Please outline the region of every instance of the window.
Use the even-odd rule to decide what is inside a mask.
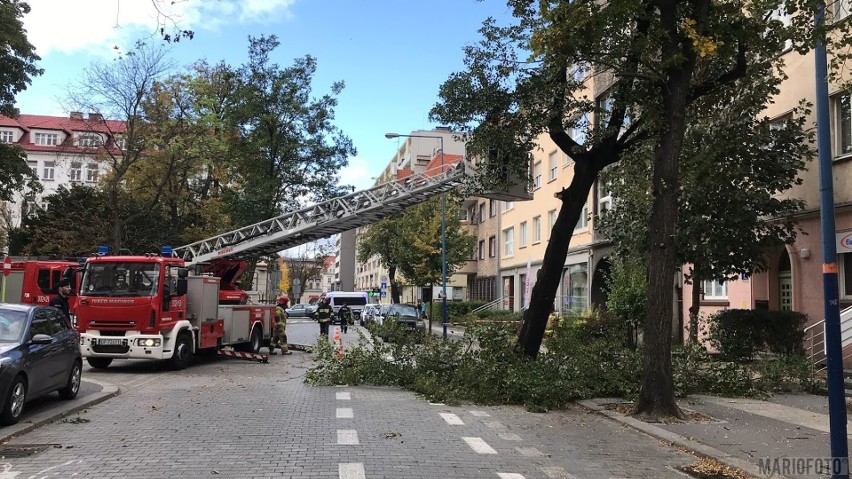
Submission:
[[[496,255],[496,238],[495,236],[491,236],[488,240],[489,244],[489,257],[495,257]]]
[[[527,222],[525,221],[520,223],[519,230],[519,248],[523,248],[527,246]]]
[[[82,177],[82,164],[79,162],[71,162],[70,179],[72,181],[81,181]]]
[[[537,189],[541,187],[542,166],[540,162],[536,162],[534,165],[534,189]]]
[[[539,243],[541,240],[541,216],[535,216],[533,219],[533,230],[532,232],[533,238],[532,240],[533,244]]]
[[[838,256],[841,268],[839,280],[840,286],[840,296],[847,299],[852,298],[852,253],[839,253]]]
[[[549,181],[553,181],[557,179],[558,165],[557,152],[555,151],[549,154]]]
[[[38,145],[51,146],[55,146],[58,141],[58,134],[54,133],[35,133],[34,138],[34,144]]]
[[[124,135],[116,135],[114,138],[114,143],[115,147],[120,148],[118,149],[125,150],[126,148],[126,139]]]
[[[86,181],[91,182],[98,182],[98,165],[90,162],[87,166],[87,176]]]
[[[484,202],[479,205],[479,222],[483,222],[484,221],[486,217],[485,212],[485,204]]]
[[[712,300],[715,299],[728,299],[727,290],[727,285],[724,283],[717,280],[705,280],[703,283],[703,288],[704,298]]]
[[[570,130],[571,137],[574,141],[580,145],[584,145],[586,140],[586,132],[589,126],[589,116],[587,112],[577,120]],[[566,164],[567,162],[567,155],[566,157]]]
[[[582,230],[588,228],[588,198],[584,205],[579,219],[577,223],[574,228],[574,231]]]
[[[497,201],[496,201],[492,199],[490,200],[489,201],[489,216],[492,217],[496,216],[497,212]]]
[[[14,131],[3,130],[1,131],[0,132],[0,140],[4,143],[10,143],[14,142]]]
[[[598,97],[596,104],[595,127],[597,129],[606,128],[613,106],[613,99],[610,92],[606,92]]]
[[[554,208],[554,210],[550,210],[548,213],[548,232],[552,231],[553,228],[555,224],[557,217],[557,212]]]
[[[835,0],[832,2],[826,2],[827,4],[832,3],[833,22],[837,22],[849,16],[852,11],[852,0]]]
[[[31,338],[38,334],[44,334],[50,336],[52,335],[47,309],[43,309],[36,312],[33,319],[30,329],[30,338]]]
[[[55,161],[45,161],[43,170],[43,174],[42,179],[45,180],[54,180]]]
[[[607,210],[611,209],[612,201],[609,183],[603,183],[598,179],[596,191],[597,199],[597,213],[599,216],[604,214]]]
[[[563,270],[562,283],[562,312],[579,311],[587,309],[589,296],[588,281],[588,267],[587,263],[580,263],[570,265]]]
[[[27,160],[27,164],[31,169],[33,173],[37,176],[38,174],[38,165],[37,161],[31,160]]]
[[[771,12],[769,20],[780,22],[781,26],[786,29],[790,27],[792,23],[791,15],[787,13],[786,6],[786,2],[782,2],[777,9]],[[792,48],[792,40],[787,38],[781,52],[786,52]]]
[[[852,153],[852,108],[850,108],[850,92],[844,92],[832,98],[835,124],[834,129],[836,138],[835,145],[836,150],[834,156],[840,156]]]
[[[503,231],[504,257],[510,257],[514,255],[514,227],[511,227]]]
[[[102,140],[100,136],[96,134],[82,134],[77,137],[77,146],[83,148],[94,148],[99,146],[102,144]]]
[[[481,240],[479,241],[478,250],[478,259],[480,260],[484,260],[485,258],[485,240]]]
[[[505,201],[504,204],[505,211],[509,211],[513,209],[514,207],[514,201]]]
[[[462,221],[467,221],[468,219],[468,210],[466,209],[461,208],[459,211],[459,220]]]

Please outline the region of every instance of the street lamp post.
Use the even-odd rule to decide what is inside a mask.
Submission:
[[[447,293],[446,289],[447,277],[446,246],[446,194],[442,192],[441,199],[441,255],[442,277],[442,315],[443,339],[447,339],[447,325],[448,321],[447,302]],[[444,173],[444,140],[443,136],[418,135],[409,135],[394,133],[386,133],[385,137],[389,139],[402,137],[417,138],[431,138],[440,140],[441,158],[441,174]]]

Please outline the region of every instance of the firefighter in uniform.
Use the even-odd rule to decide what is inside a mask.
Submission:
[[[286,322],[288,318],[286,311],[289,301],[288,296],[282,296],[278,298],[275,313],[275,320],[274,329],[270,340],[269,351],[269,355],[276,355],[276,348],[282,349],[282,354],[286,355],[293,354],[288,349],[286,330]]]
[[[333,309],[330,303],[330,298],[325,298],[319,305],[314,314],[320,325],[320,335],[324,335],[327,339],[329,332],[329,327],[332,320],[333,313]]]
[[[348,306],[348,305],[345,301],[338,312],[338,316],[340,323],[342,333],[347,333],[349,324],[353,323],[352,310]]]

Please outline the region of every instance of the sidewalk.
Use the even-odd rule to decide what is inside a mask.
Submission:
[[[81,382],[80,389],[76,398],[68,401],[60,399],[55,393],[32,401],[26,404],[19,423],[10,426],[0,427],[0,443],[4,443],[13,438],[27,433],[44,425],[74,414],[117,395],[120,391],[117,386],[84,377]]]
[[[603,398],[583,401],[579,404],[659,439],[690,450],[699,456],[712,458],[757,477],[821,477],[815,466],[805,471],[801,468],[813,466],[814,461],[808,462],[805,458],[817,460],[830,457],[828,397],[805,394],[779,394],[766,401],[751,399],[725,398],[710,396],[693,396],[677,401],[683,411],[709,416],[704,420],[676,423],[647,423],[622,414],[613,408],[624,402],[620,400]],[[789,470],[773,472],[759,469],[761,463],[777,466],[790,457],[805,459],[786,463],[798,474],[789,474]],[[847,435],[852,431],[852,423],[847,422]]]

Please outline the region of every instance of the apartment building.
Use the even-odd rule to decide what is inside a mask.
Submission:
[[[106,120],[96,113],[90,113],[86,116],[80,112],[72,112],[66,117],[22,114],[14,118],[0,115],[0,141],[17,144],[26,152],[28,164],[36,174],[44,188],[43,192],[37,195],[29,192],[19,192],[13,201],[4,205],[11,220],[11,227],[19,226],[22,218],[33,212],[35,208],[44,207],[43,198],[56,192],[60,186],[69,187],[74,184],[95,185],[106,167],[98,162],[97,153],[105,148],[118,150],[123,148],[123,134],[127,129],[122,121]]]
[[[801,183],[788,192],[784,196],[803,199],[807,205],[797,218],[802,230],[795,243],[766,252],[769,265],[768,271],[728,282],[704,281],[699,312],[706,315],[727,308],[793,310],[808,314],[810,325],[821,321],[824,316],[822,248],[819,195],[820,191],[818,166],[815,160],[800,173]],[[849,91],[836,84],[829,84],[831,144],[825,146],[831,150],[836,229],[828,240],[835,242],[838,254],[840,310],[852,307],[852,120]],[[789,49],[783,55],[787,77],[780,87],[780,92],[764,113],[768,117],[780,122],[786,119],[803,98],[814,105],[816,101],[815,61],[813,52],[803,55]],[[687,317],[693,285],[685,284],[683,288],[683,314]],[[816,129],[816,111],[814,107],[808,119],[810,126]],[[850,9],[840,11],[839,21],[849,15]],[[851,80],[847,71],[845,81]]]

